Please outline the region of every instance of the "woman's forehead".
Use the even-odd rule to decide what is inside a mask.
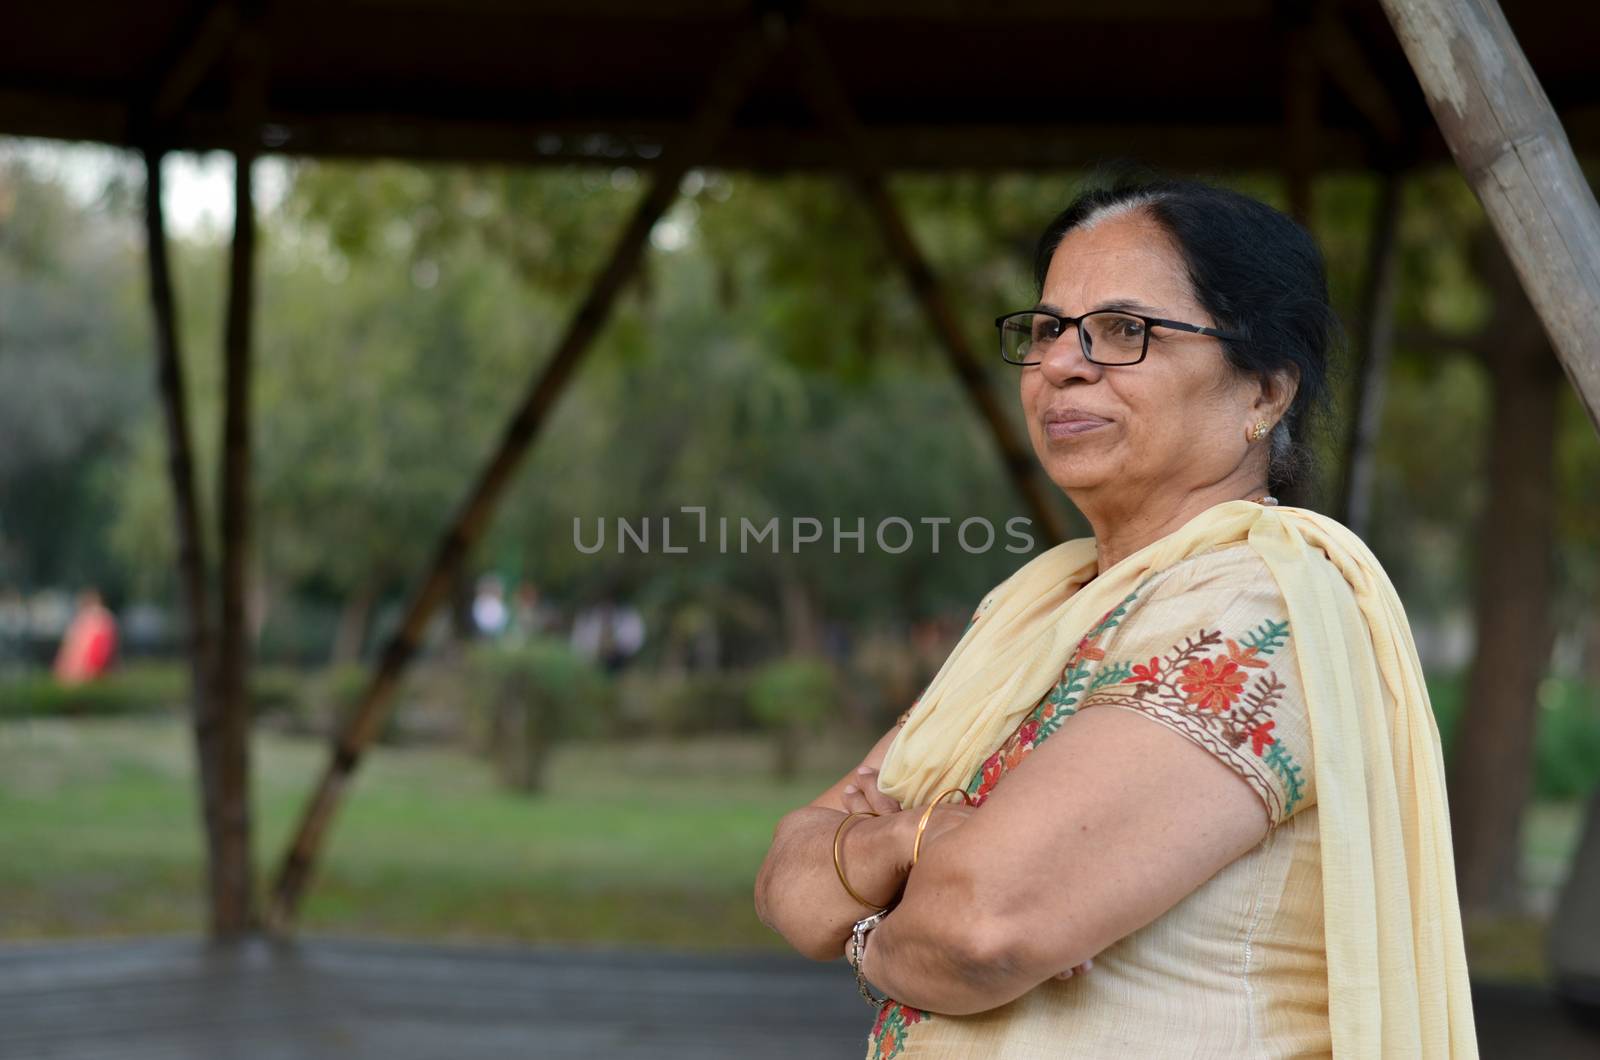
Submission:
[[[1193,299],[1185,267],[1170,236],[1154,221],[1143,215],[1120,215],[1074,229],[1065,235],[1054,252],[1044,282],[1041,301],[1070,312],[1082,312],[1109,301],[1136,301],[1168,310],[1192,304]]]

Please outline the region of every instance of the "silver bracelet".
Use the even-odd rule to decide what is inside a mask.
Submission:
[[[861,964],[867,934],[884,920],[889,913],[890,909],[882,909],[877,912],[859,920],[854,924],[847,953],[847,961],[854,970],[860,993],[867,1003],[875,1008],[881,1007],[889,998],[877,998],[872,995],[861,968]]]

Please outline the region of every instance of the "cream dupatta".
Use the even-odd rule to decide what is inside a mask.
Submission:
[[[1403,606],[1377,560],[1356,536],[1339,523],[1307,510],[1233,501],[1215,506],[1097,576],[1094,539],[1071,540],[1039,555],[995,588],[914,708],[883,762],[879,785],[906,806],[923,805],[936,791],[965,783],[1060,677],[1060,670],[1083,634],[1153,575],[1190,556],[1246,541],[1263,557],[1285,599],[1296,643],[1311,731],[1320,830],[1331,1033],[1336,1057],[1477,1057],[1477,1050],[1455,878],[1440,738]],[[1392,720],[1385,711],[1385,693],[1394,704]]]

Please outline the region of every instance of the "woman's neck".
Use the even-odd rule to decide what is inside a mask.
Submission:
[[[1135,552],[1179,529],[1196,516],[1215,505],[1233,500],[1259,500],[1269,493],[1264,482],[1252,481],[1247,485],[1242,482],[1219,483],[1211,488],[1189,492],[1178,498],[1148,498],[1127,508],[1118,508],[1106,503],[1095,504],[1094,499],[1072,497],[1090,523],[1097,544],[1097,574],[1106,570]]]

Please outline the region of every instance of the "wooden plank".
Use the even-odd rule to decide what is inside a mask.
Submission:
[[[1596,429],[1600,431],[1600,209],[1558,118],[1495,0],[1381,0],[1456,162],[1482,204]]]
[[[654,226],[677,196],[681,177],[702,158],[731,122],[755,75],[765,67],[776,39],[772,34],[753,31],[741,40],[717,72],[690,132],[657,164],[651,183],[548,361],[535,375],[488,462],[437,545],[433,559],[364,692],[336,738],[331,758],[305,810],[275,879],[268,921],[277,932],[288,929],[346,784],[385,719],[398,680],[417,649],[428,620],[446,598],[455,575],[472,546],[483,534],[503,492],[606,318],[614,300],[636,268]]]

